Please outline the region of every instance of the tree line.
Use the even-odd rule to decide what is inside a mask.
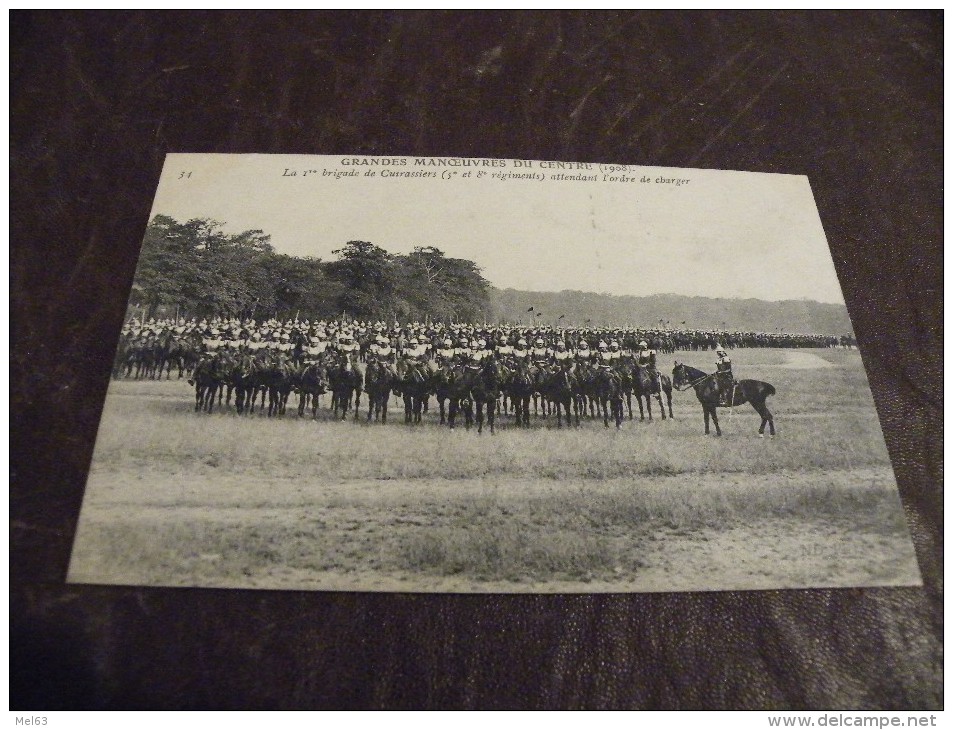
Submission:
[[[328,319],[342,315],[363,320],[480,321],[491,315],[490,287],[475,262],[446,256],[440,249],[430,246],[418,246],[408,255],[396,255],[368,241],[349,241],[333,252],[335,260],[277,254],[264,230],[249,230],[234,234],[225,233],[222,222],[204,218],[179,222],[168,215],[155,215],[146,229],[129,304],[145,317],[199,318],[220,315],[261,320],[271,318]]]

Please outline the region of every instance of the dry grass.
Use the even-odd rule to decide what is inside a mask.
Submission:
[[[725,438],[704,438],[700,408],[691,392],[675,394],[676,421],[626,422],[621,431],[604,429],[600,420],[562,431],[540,418],[529,431],[516,429],[507,418],[495,437],[436,426],[435,404],[423,426],[404,426],[399,408],[392,410],[392,422],[386,425],[237,416],[227,413],[195,414],[185,383],[115,382],[107,402],[72,570],[74,580],[207,585],[283,585],[281,576],[350,574],[458,576],[468,581],[545,582],[637,579],[668,536],[702,540],[750,525],[783,525],[808,533],[830,529],[882,535],[902,545],[907,536],[880,431],[857,353],[819,353],[839,367],[817,370],[785,369],[783,351],[748,351],[735,357],[740,376],[772,381],[779,394],[770,400],[780,438],[755,439],[759,418],[748,406],[721,421]],[[704,366],[706,356],[688,354],[677,359]]]

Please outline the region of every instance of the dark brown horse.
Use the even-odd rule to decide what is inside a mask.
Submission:
[[[623,379],[621,375],[615,368],[605,365],[598,365],[593,372],[593,381],[603,414],[604,426],[609,428],[610,411],[617,429],[621,427],[623,416]]]
[[[749,402],[762,418],[758,433],[762,438],[767,424],[771,436],[776,435],[772,415],[766,404],[766,399],[776,393],[775,388],[769,383],[753,380],[741,380],[737,382],[731,395],[723,399],[716,374],[708,374],[680,363],[676,362],[673,371],[673,381],[675,388],[681,391],[693,387],[697,397],[703,408],[705,424],[705,435],[709,434],[709,419],[714,422],[717,435],[721,435],[716,409],[720,407],[732,407]]]
[[[533,379],[525,363],[517,362],[508,367],[501,365],[501,384],[504,392],[513,406],[516,419],[516,426],[529,427],[529,405],[534,389]]]
[[[382,423],[386,423],[387,417],[388,402],[397,377],[396,373],[385,363],[379,361],[372,356],[368,361],[365,377],[365,391],[368,397],[368,406],[367,421],[370,422],[373,417]]]
[[[569,367],[557,367],[546,372],[546,376],[542,380],[539,386],[541,392],[555,407],[557,418],[557,427],[562,427],[562,413],[565,412],[567,425],[572,425],[572,414],[575,410],[575,426],[579,427],[579,404],[576,398],[576,380]]]
[[[649,368],[636,365],[632,365],[632,380],[633,390],[636,396],[640,412],[640,420],[645,420],[645,411],[648,410],[648,419],[652,421],[652,413],[651,400],[652,396],[658,399],[662,419],[666,419],[665,406],[662,399],[663,392],[667,399],[669,417],[673,417],[672,410],[672,382],[667,376],[652,372]],[[645,402],[645,409],[643,411],[643,397]]]
[[[360,400],[364,382],[363,374],[345,353],[339,353],[332,356],[327,372],[332,394],[332,406],[333,418],[337,419],[339,409],[341,413],[341,420],[345,420],[353,398],[355,411],[354,416],[355,421],[359,418]]]

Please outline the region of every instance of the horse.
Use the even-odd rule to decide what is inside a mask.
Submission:
[[[222,381],[223,374],[221,370],[221,364],[218,358],[209,356],[201,360],[196,366],[192,376],[187,382],[195,387],[195,411],[212,413],[216,393]]]
[[[501,380],[504,390],[509,397],[515,413],[517,426],[529,427],[529,403],[534,391],[534,385],[532,377],[525,363],[518,361],[511,368],[501,368]]]
[[[733,389],[728,403],[722,402],[720,389],[716,373],[708,374],[680,363],[676,362],[673,371],[673,381],[675,388],[681,391],[694,388],[697,397],[703,408],[705,424],[705,434],[710,435],[709,418],[714,422],[717,436],[721,436],[716,409],[720,407],[732,407],[749,402],[762,418],[758,433],[763,438],[766,425],[769,426],[770,437],[775,437],[775,429],[772,415],[766,404],[766,398],[776,393],[774,386],[765,382],[747,379],[738,381]]]
[[[394,392],[399,392],[404,402],[405,424],[421,424],[423,407],[433,389],[435,377],[426,363],[402,361],[398,366],[398,373],[394,387]]]
[[[482,434],[484,419],[484,408],[491,434],[495,434],[495,416],[500,393],[501,371],[495,357],[488,357],[481,363],[466,367],[463,376],[463,382],[469,384],[470,401],[476,403],[476,417],[478,434]]]
[[[651,398],[653,394],[658,400],[662,418],[666,419],[665,406],[662,400],[662,393],[666,396],[668,407],[668,416],[673,418],[672,409],[672,383],[668,376],[662,375],[657,372],[653,373],[645,366],[633,365],[632,372],[633,389],[637,399],[640,412],[640,420],[645,421],[645,412],[643,408],[643,398],[644,398],[649,420],[652,420]]]
[[[299,371],[295,379],[297,391],[299,395],[298,413],[299,417],[303,417],[308,397],[310,398],[313,421],[317,419],[319,396],[327,392],[328,384],[327,374],[324,366],[316,362],[306,362]]]
[[[368,396],[368,408],[367,421],[370,422],[372,415],[382,423],[386,423],[388,403],[396,377],[395,373],[385,364],[371,357],[368,363],[365,375],[365,390]]]
[[[609,428],[610,409],[617,429],[621,427],[623,412],[622,376],[618,371],[610,366],[603,365],[595,367],[594,382],[603,413],[604,427]]]
[[[547,373],[540,386],[542,392],[555,406],[557,417],[557,427],[562,428],[562,412],[565,411],[567,425],[572,425],[572,417],[573,407],[575,407],[575,426],[579,427],[579,404],[576,398],[576,381],[569,368],[560,367]]]
[[[346,354],[338,353],[336,360],[328,370],[328,376],[331,387],[333,416],[337,418],[338,410],[341,409],[341,420],[346,420],[352,397],[354,398],[355,420],[359,418],[360,397],[363,386],[363,375]]]

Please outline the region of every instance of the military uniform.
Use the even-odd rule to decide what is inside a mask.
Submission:
[[[726,405],[730,404],[735,382],[733,375],[731,361],[724,349],[720,347],[716,349],[717,358],[716,361],[717,379],[720,395],[720,402]]]

